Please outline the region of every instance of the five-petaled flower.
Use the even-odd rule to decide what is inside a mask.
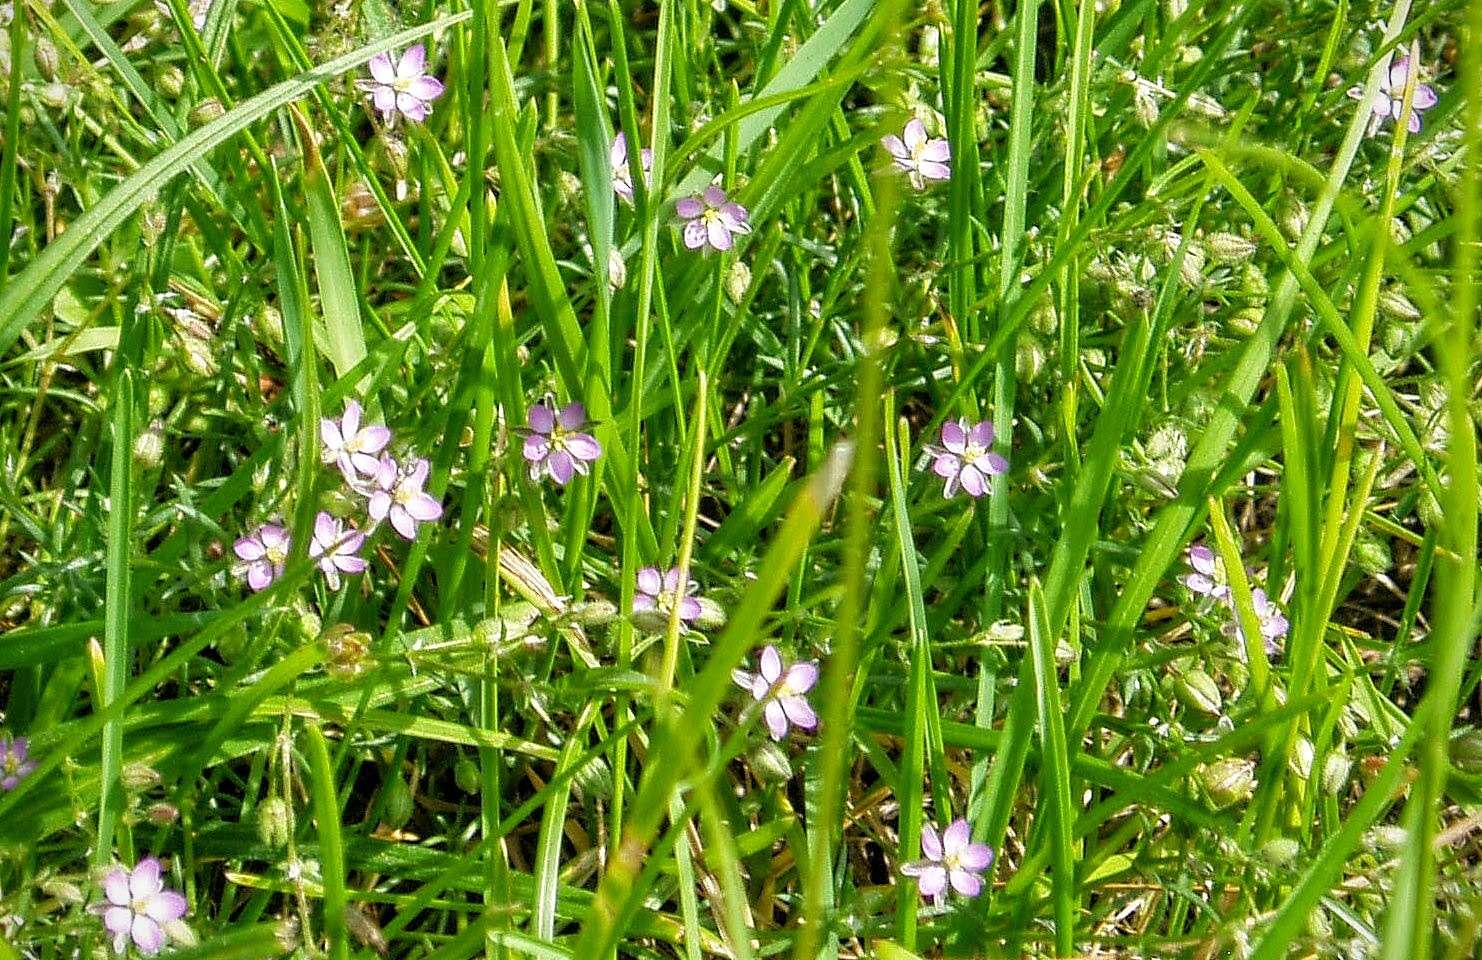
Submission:
[[[951,155],[949,142],[944,139],[928,138],[924,125],[919,119],[912,119],[906,125],[901,137],[891,133],[882,138],[881,143],[892,156],[895,167],[908,174],[912,184],[918,191],[925,189],[927,180],[947,180],[951,177],[950,163]]]
[[[382,457],[374,481],[374,492],[370,495],[367,511],[371,519],[377,523],[387,519],[399,535],[408,540],[414,540],[417,535],[418,524],[438,520],[442,515],[443,509],[439,501],[423,490],[430,471],[429,461],[420,458],[407,465],[399,466],[391,457]]]
[[[1381,124],[1388,119],[1398,122],[1403,114],[1403,98],[1411,67],[1411,61],[1408,55],[1395,57],[1387,71],[1381,75],[1380,84],[1370,104],[1372,115],[1369,130],[1371,135],[1377,132]],[[1412,106],[1407,125],[1410,133],[1418,133],[1422,128],[1422,113],[1437,105],[1438,95],[1430,85],[1417,82],[1414,87]],[[1356,100],[1363,100],[1365,87],[1356,84],[1347,91],[1349,97]]]
[[[1221,600],[1227,599],[1231,593],[1226,577],[1222,560],[1208,547],[1202,544],[1189,546],[1187,553],[1187,561],[1193,572],[1185,575],[1181,579],[1185,586],[1195,594]]]
[[[698,599],[690,595],[694,591],[691,583],[681,583],[680,572],[676,566],[661,573],[656,567],[645,567],[638,572],[633,607],[634,611],[641,613],[656,612],[667,618],[677,604],[679,620],[686,623],[701,617],[703,609]]]
[[[166,925],[183,917],[187,911],[187,902],[180,893],[164,888],[160,863],[155,857],[145,857],[130,871],[117,865],[105,875],[102,887],[107,901],[92,908],[101,915],[105,929],[112,935],[113,950],[121,954],[126,952],[130,940],[142,954],[153,957],[165,946],[167,938]]]
[[[1252,607],[1256,617],[1268,656],[1275,656],[1280,650],[1279,641],[1286,637],[1290,625],[1279,605],[1269,597],[1264,589],[1257,587],[1251,591]],[[1245,635],[1240,626],[1238,611],[1234,618],[1236,636],[1240,639],[1240,653],[1244,653]]]
[[[735,234],[750,233],[749,214],[745,207],[729,200],[727,193],[718,186],[713,185],[706,188],[700,196],[682,198],[675,204],[678,217],[686,221],[683,231],[684,245],[690,249],[700,249],[707,246],[719,252],[732,249]]]
[[[960,488],[976,499],[988,491],[991,477],[1005,474],[1010,466],[1005,458],[990,449],[994,441],[994,426],[987,420],[971,426],[966,419],[944,422],[941,433],[942,445],[926,445],[925,452],[933,458],[932,471],[946,480],[943,495],[947,498],[953,497]]]
[[[776,647],[767,645],[759,658],[759,672],[754,674],[740,669],[732,671],[734,683],[749,691],[756,703],[766,703],[762,711],[772,739],[780,741],[786,734],[790,724],[806,730],[817,728],[818,718],[806,695],[816,684],[819,674],[817,663],[806,661],[785,665]]]
[[[310,547],[310,554],[316,561],[331,589],[339,589],[341,582],[340,573],[359,574],[367,568],[367,560],[357,555],[365,540],[365,534],[350,526],[326,512],[322,511],[316,515],[313,538]]]
[[[399,113],[410,121],[424,121],[432,111],[432,102],[442,95],[444,87],[441,81],[425,72],[426,50],[424,45],[418,44],[407,49],[394,64],[391,52],[384,52],[372,57],[368,64],[371,79],[361,79],[357,81],[360,88],[370,94],[374,106],[388,123]]]
[[[284,571],[291,547],[291,536],[283,526],[268,522],[249,534],[234,541],[233,550],[237,557],[244,562],[243,569],[248,586],[254,591],[261,591],[273,583]]]
[[[634,191],[632,174],[630,168],[626,138],[624,132],[617,132],[610,149],[610,161],[613,191],[627,203],[634,203]],[[640,153],[640,163],[645,186],[650,185],[653,154],[649,148],[641,148]]]
[[[35,761],[30,758],[28,741],[26,737],[13,738],[7,733],[0,741],[0,789],[7,791],[12,790],[35,769]]]
[[[540,402],[528,410],[529,434],[524,441],[522,453],[529,466],[531,479],[538,480],[543,472],[564,487],[575,474],[587,475],[590,465],[602,455],[601,445],[593,436],[580,430],[586,422],[585,408],[579,403],[568,404],[557,413],[548,405]]]
[[[993,853],[987,845],[971,841],[970,827],[965,819],[958,819],[952,823],[941,837],[929,822],[922,827],[921,844],[923,859],[902,865],[901,871],[904,875],[916,878],[920,893],[940,906],[944,903],[948,886],[964,897],[976,897],[982,890],[982,874],[992,863]]]
[[[358,402],[350,400],[342,417],[339,421],[329,418],[321,419],[322,462],[336,464],[347,482],[353,485],[377,474],[380,466],[378,456],[390,442],[392,435],[390,430],[383,425],[361,426],[362,408]]]

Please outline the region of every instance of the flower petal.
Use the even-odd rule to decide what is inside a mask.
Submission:
[[[957,456],[949,453],[944,453],[936,458],[932,465],[933,472],[940,477],[947,478],[955,477],[961,471],[961,462]]]
[[[559,416],[559,421],[562,428],[569,431],[576,431],[586,423],[586,412],[583,404],[579,402],[572,402],[561,409]]]
[[[918,877],[918,887],[921,893],[925,896],[933,898],[937,897],[945,891],[947,884],[947,871],[941,866],[932,865],[922,869]]]
[[[707,222],[707,235],[710,245],[716,249],[722,251],[730,250],[732,246],[732,238],[730,230],[718,219],[712,219]]]
[[[958,868],[950,871],[950,877],[951,885],[956,892],[967,897],[976,897],[982,890],[982,880],[978,875],[967,870]]]
[[[933,139],[928,142],[922,152],[922,160],[936,163],[945,164],[951,160],[951,153],[949,141],[945,139]]]
[[[918,148],[925,144],[928,138],[923,124],[920,119],[913,118],[906,125],[903,132],[903,142],[913,156]]]
[[[787,718],[781,705],[776,699],[768,702],[764,708],[764,717],[771,736],[774,740],[781,740],[786,734],[788,727]]]
[[[685,597],[678,603],[679,616],[681,620],[687,622],[695,620],[699,618],[703,612],[702,608],[698,600],[692,597]]]
[[[396,73],[390,52],[383,52],[371,58],[368,64],[369,72],[376,81],[382,84],[391,84],[396,79]]]
[[[145,907],[145,911],[149,917],[162,924],[183,917],[187,911],[187,901],[180,893],[169,890],[164,890],[149,900]]]
[[[987,491],[988,487],[986,478],[975,464],[965,464],[957,477],[963,489],[971,496],[975,498],[983,496]]]
[[[941,436],[943,446],[949,451],[956,454],[961,454],[966,449],[967,433],[961,424],[955,421],[947,421],[942,425]]]
[[[989,452],[977,461],[978,469],[991,476],[1003,475],[1009,471],[1009,461],[996,452]]]
[[[120,867],[113,867],[105,876],[103,883],[104,892],[109,903],[126,908],[131,900],[129,886],[129,872]]]
[[[407,49],[400,58],[396,73],[398,79],[409,80],[425,74],[426,50],[424,44],[415,44]]]
[[[626,165],[627,161],[627,147],[625,134],[620,130],[615,136],[611,144],[609,158],[611,167],[615,170]]]
[[[970,442],[981,449],[985,449],[993,445],[995,434],[994,428],[991,421],[980,421],[970,429],[969,438]]]
[[[1438,95],[1432,87],[1426,84],[1417,84],[1413,96],[1413,108],[1418,111],[1433,108],[1438,102]]]
[[[566,485],[572,478],[575,472],[571,455],[563,450],[557,450],[550,455],[546,462],[546,469],[553,479],[562,486]]]
[[[405,508],[393,508],[389,515],[390,524],[397,533],[408,541],[415,540],[417,533],[417,522]]]
[[[801,728],[810,730],[816,728],[818,722],[818,718],[809,701],[803,696],[790,696],[779,699],[783,709],[791,723]]]
[[[129,892],[132,899],[139,900],[148,899],[162,890],[161,863],[155,857],[146,857],[136,865],[129,878]]]
[[[110,905],[103,910],[103,924],[106,930],[116,936],[121,935],[127,936],[131,928],[133,915],[132,910],[126,906]]]
[[[646,567],[639,570],[637,577],[637,587],[642,593],[654,596],[661,592],[663,588],[661,575],[655,567]]]
[[[693,197],[685,197],[676,202],[676,214],[684,220],[691,220],[702,215],[705,208],[704,204],[700,199]]]
[[[600,458],[602,451],[600,443],[590,435],[582,433],[576,433],[567,437],[565,442],[566,448],[573,456],[582,461],[594,461]]]
[[[438,79],[431,76],[421,76],[411,81],[407,86],[407,92],[425,103],[438,99],[444,92],[444,84]]]
[[[881,138],[881,144],[893,157],[899,160],[905,160],[909,158],[910,154],[909,150],[902,141],[900,137],[894,134],[890,134]]]
[[[233,552],[241,559],[247,561],[254,561],[263,557],[267,549],[256,534],[237,539],[233,546]]]
[[[760,658],[760,673],[769,686],[776,684],[782,673],[782,662],[780,654],[775,646],[768,645],[763,651]]]
[[[706,205],[712,208],[719,208],[725,205],[728,201],[728,196],[725,190],[716,185],[710,185],[703,192],[702,197]]]
[[[959,854],[958,862],[966,869],[974,871],[983,871],[993,862],[993,853],[990,847],[981,843],[969,843]]]
[[[805,693],[811,690],[816,684],[819,674],[819,670],[817,664],[811,661],[801,661],[791,666],[787,671],[785,682],[787,689],[797,694]]]
[[[928,822],[922,825],[921,838],[921,849],[926,857],[934,861],[940,861],[943,857],[943,849],[941,840],[935,827]]]
[[[942,181],[950,179],[951,175],[950,167],[944,163],[922,160],[918,167],[920,175],[926,179]]]
[[[255,592],[259,592],[271,584],[273,579],[273,570],[271,565],[263,561],[250,565],[247,571],[246,581],[249,587]]]
[[[132,920],[131,936],[138,950],[147,956],[153,956],[159,953],[165,944],[165,936],[162,928],[158,922],[143,914],[136,914]]]
[[[687,223],[683,230],[682,237],[684,245],[691,250],[702,248],[706,242],[708,231],[705,222],[698,218]]]
[[[556,419],[554,411],[544,403],[540,403],[529,408],[527,415],[528,424],[531,430],[541,434],[550,434],[554,427]]]

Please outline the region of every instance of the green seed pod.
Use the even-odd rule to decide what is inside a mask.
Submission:
[[[1241,758],[1228,758],[1202,768],[1201,776],[1205,790],[1217,810],[1245,800],[1251,796],[1256,785],[1254,776],[1255,765],[1252,761]]]
[[[1288,759],[1288,765],[1293,774],[1299,779],[1305,781],[1310,778],[1315,752],[1311,740],[1305,737],[1299,737],[1293,746],[1293,750]]]
[[[168,66],[160,71],[157,77],[156,83],[161,92],[171,99],[178,99],[183,92],[185,84],[185,77],[181,70],[173,66]]]
[[[692,621],[694,628],[703,631],[714,631],[723,628],[728,620],[725,610],[713,600],[707,597],[695,597],[700,609],[700,615]]]
[[[76,884],[63,880],[53,878],[40,881],[38,886],[45,895],[54,899],[63,904],[72,905],[82,905],[86,900],[84,893]]]
[[[1477,728],[1471,728],[1460,731],[1452,738],[1449,745],[1449,753],[1453,764],[1464,773],[1475,774],[1482,774],[1482,731]]]
[[[1396,319],[1412,321],[1421,319],[1422,315],[1418,307],[1408,298],[1404,292],[1396,288],[1387,288],[1379,294],[1377,302],[1378,307],[1381,312]]]
[[[258,809],[256,822],[258,837],[264,845],[274,850],[284,849],[290,838],[290,812],[286,803],[281,797],[274,795],[265,799]]]
[[[1018,338],[1015,351],[1016,373],[1019,381],[1025,383],[1035,383],[1044,372],[1047,362],[1047,351],[1039,339],[1031,334],[1025,333]]]
[[[615,292],[624,288],[626,284],[627,276],[626,264],[619,249],[615,246],[609,249],[608,264],[608,278],[610,290]]]
[[[400,829],[410,821],[413,811],[413,797],[407,785],[399,776],[394,776],[384,784],[383,806],[382,817],[383,821],[394,829]]]
[[[1175,689],[1176,695],[1186,706],[1210,716],[1216,716],[1222,711],[1223,699],[1216,681],[1206,672],[1196,666],[1183,671],[1177,678]]]
[[[61,110],[67,106],[71,96],[72,89],[66,84],[55,81],[43,84],[36,88],[36,95],[42,104],[55,110]]]
[[[193,127],[199,127],[216,119],[223,115],[225,111],[220,101],[213,97],[209,97],[204,99],[191,110],[188,119]]]
[[[145,764],[135,762],[125,764],[121,772],[120,778],[125,790],[131,793],[141,793],[160,783],[161,777],[157,771]]]
[[[136,437],[133,446],[133,455],[136,465],[145,470],[152,470],[160,466],[164,452],[164,442],[162,425],[157,419]]]
[[[1409,833],[1405,828],[1394,825],[1381,825],[1370,831],[1366,838],[1367,845],[1376,853],[1397,853],[1404,850],[1409,845]]]
[[[1048,336],[1056,332],[1058,328],[1058,315],[1052,298],[1047,294],[1039,298],[1030,312],[1027,319],[1029,328],[1034,332],[1042,336]]]
[[[584,800],[589,801],[596,798],[606,799],[612,795],[613,787],[613,777],[610,767],[600,756],[583,765],[573,777],[572,785]]]
[[[199,940],[193,929],[181,917],[173,920],[165,922],[162,926],[168,940],[174,945],[186,948],[191,948],[199,945]]]
[[[1216,261],[1222,263],[1233,263],[1245,261],[1254,255],[1258,248],[1255,242],[1238,234],[1227,232],[1216,232],[1206,237],[1206,245]]]
[[[1239,310],[1230,316],[1227,324],[1231,332],[1239,336],[1250,336],[1256,332],[1264,316],[1264,311],[1258,307],[1247,307]]]
[[[584,627],[603,627],[613,622],[617,615],[617,606],[608,601],[602,599],[574,604],[568,614],[574,622]]]
[[[467,758],[460,758],[455,765],[454,772],[454,778],[459,789],[468,794],[476,794],[480,792],[480,772],[478,764]]]
[[[33,58],[38,71],[45,80],[52,81],[58,80],[59,59],[57,50],[47,37],[43,35],[37,35],[33,51]]]

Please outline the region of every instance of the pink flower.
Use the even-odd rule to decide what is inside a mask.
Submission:
[[[988,491],[990,478],[1007,472],[1009,465],[1005,458],[990,450],[994,440],[994,429],[991,422],[985,420],[971,426],[966,419],[944,422],[941,433],[942,445],[927,445],[924,450],[933,458],[932,471],[946,480],[943,497],[952,498],[960,487],[974,498],[981,497]]]
[[[245,563],[242,568],[248,586],[255,592],[263,590],[273,583],[284,572],[291,545],[291,536],[285,528],[277,524],[268,523],[261,526],[251,533],[235,541],[233,550],[237,557]]]
[[[631,204],[634,200],[633,182],[628,160],[628,151],[624,132],[617,132],[610,149],[610,163],[612,174],[612,183],[615,193],[625,201]],[[644,182],[646,186],[651,183],[652,151],[646,147],[640,150],[640,160]]]
[[[373,477],[380,467],[377,456],[388,445],[392,437],[391,431],[383,425],[361,427],[362,408],[358,402],[352,400],[347,403],[343,417],[338,421],[329,418],[321,419],[322,462],[336,464],[347,482],[354,486],[364,477]]]
[[[676,211],[680,218],[686,221],[683,231],[684,245],[690,249],[701,249],[707,246],[719,252],[732,249],[734,235],[750,233],[749,214],[745,207],[730,201],[725,191],[719,187],[711,185],[700,196],[683,198],[676,203]]]
[[[1190,546],[1187,552],[1187,562],[1193,571],[1180,579],[1190,591],[1200,595],[1222,600],[1228,598],[1230,593],[1222,561],[1206,546],[1201,544]]]
[[[116,866],[108,872],[103,883],[106,902],[93,907],[93,912],[101,914],[105,929],[112,935],[114,951],[121,954],[126,952],[130,939],[140,952],[147,956],[157,955],[165,945],[167,939],[165,925],[182,918],[187,913],[187,902],[181,894],[164,888],[161,876],[161,863],[153,857],[145,857],[132,871]]]
[[[667,618],[671,610],[678,604],[680,621],[689,622],[701,617],[703,610],[697,598],[689,595],[693,592],[693,584],[681,584],[678,567],[670,568],[662,573],[655,567],[645,567],[638,572],[633,608],[635,612],[646,612],[655,611]]]
[[[547,404],[541,403],[531,407],[528,412],[529,434],[525,439],[522,453],[529,466],[531,478],[537,481],[543,472],[564,487],[575,474],[586,475],[589,471],[588,464],[600,458],[602,451],[600,443],[591,435],[580,431],[586,420],[584,407],[579,403],[568,404],[557,414]]]
[[[375,489],[368,501],[368,515],[377,523],[389,518],[391,525],[403,539],[413,540],[417,537],[418,524],[437,520],[442,516],[443,508],[437,500],[423,491],[431,468],[427,460],[418,458],[408,466],[399,467],[391,457],[383,457],[374,480]]]
[[[895,167],[908,174],[912,184],[918,191],[926,188],[926,180],[940,181],[950,179],[950,145],[946,139],[929,139],[920,119],[912,119],[906,124],[902,137],[891,134],[882,138],[881,143],[892,156]]]
[[[1381,80],[1379,88],[1370,104],[1372,115],[1369,133],[1373,135],[1386,118],[1398,121],[1403,114],[1403,99],[1405,87],[1408,81],[1411,64],[1409,55],[1395,58]],[[1417,82],[1413,91],[1412,108],[1408,121],[1408,131],[1413,134],[1422,130],[1422,113],[1434,107],[1438,101],[1438,96],[1432,86]],[[1363,100],[1364,90],[1363,85],[1355,85],[1347,91],[1349,97],[1356,100]]]
[[[7,733],[0,741],[0,789],[7,791],[12,790],[35,769],[36,763],[30,759],[28,751],[28,739],[23,737],[13,738]]]
[[[759,674],[737,669],[732,672],[733,682],[750,692],[756,703],[765,702],[764,717],[772,738],[779,741],[786,735],[790,724],[810,731],[817,727],[818,718],[806,695],[816,684],[819,674],[817,664],[811,661],[785,665],[776,647],[767,645],[759,658]]]
[[[365,534],[346,524],[322,510],[316,517],[313,539],[310,546],[310,556],[316,559],[320,569],[324,574],[330,589],[337,590],[341,584],[340,573],[359,574],[367,568],[367,560],[357,555],[365,540]]]
[[[387,122],[391,122],[397,113],[412,121],[424,121],[432,111],[432,102],[443,94],[444,86],[438,79],[425,72],[426,51],[424,45],[418,44],[407,49],[394,65],[391,52],[384,52],[373,57],[368,64],[371,79],[357,80],[358,87],[370,94],[374,106]]]
[[[984,844],[971,842],[971,831],[966,819],[958,819],[951,824],[940,838],[934,826],[928,823],[922,826],[921,843],[923,859],[902,865],[901,872],[906,876],[916,878],[920,893],[940,906],[944,903],[948,886],[964,897],[976,897],[982,890],[982,874],[991,864],[994,858],[991,849]]]
[[[1252,607],[1257,619],[1262,637],[1268,656],[1274,656],[1280,652],[1280,641],[1285,638],[1289,630],[1289,622],[1276,602],[1271,600],[1264,589],[1257,587],[1252,590]],[[1237,611],[1232,611],[1235,635],[1240,639],[1239,651],[1243,654],[1245,638]]]

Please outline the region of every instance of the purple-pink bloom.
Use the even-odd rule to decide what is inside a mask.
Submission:
[[[683,231],[684,245],[690,249],[700,249],[707,246],[719,252],[732,249],[734,235],[750,233],[749,214],[745,207],[729,200],[727,193],[721,187],[711,185],[699,196],[680,199],[675,206],[679,217],[686,221]]]
[[[291,547],[291,536],[285,528],[277,524],[269,523],[261,526],[251,533],[236,540],[232,548],[237,557],[244,562],[242,568],[247,584],[254,592],[263,590],[273,583],[284,571]]]
[[[754,674],[740,669],[732,671],[733,682],[749,691],[755,701],[759,703],[765,702],[764,715],[771,737],[779,741],[786,735],[790,724],[810,731],[817,727],[818,718],[806,695],[816,684],[819,674],[817,664],[808,660],[787,666],[775,646],[767,645],[759,658],[759,672]]]
[[[27,737],[13,738],[7,733],[0,741],[0,789],[7,791],[12,790],[35,769],[36,763],[29,757]]]
[[[616,134],[610,149],[610,161],[613,188],[616,194],[628,203],[634,202],[634,191],[632,175],[629,164],[628,151],[625,134],[621,131]],[[649,148],[642,148],[640,152],[640,162],[644,182],[646,186],[650,185],[653,154]]]
[[[673,567],[661,573],[656,567],[645,567],[638,571],[633,607],[635,612],[657,611],[667,617],[677,604],[680,620],[687,623],[701,617],[702,607],[696,598],[690,595],[693,591],[693,583],[681,583],[679,568]]]
[[[1411,61],[1408,55],[1395,57],[1388,69],[1381,77],[1380,84],[1370,104],[1372,115],[1369,131],[1371,135],[1376,132],[1381,124],[1388,119],[1398,121],[1403,114],[1403,100],[1405,87],[1409,79]],[[1413,134],[1422,130],[1422,114],[1438,104],[1438,95],[1430,85],[1417,82],[1414,88],[1411,112],[1408,119],[1408,131]],[[1356,100],[1363,100],[1365,87],[1356,84],[1347,91],[1349,97]]]
[[[988,492],[990,478],[1007,472],[1009,465],[1006,459],[990,449],[994,440],[994,426],[987,420],[971,426],[966,419],[944,422],[941,433],[942,445],[926,445],[925,452],[933,458],[932,471],[946,480],[943,496],[951,499],[960,488],[976,499]]]
[[[919,119],[912,119],[906,124],[902,137],[891,134],[882,138],[881,143],[892,156],[895,167],[908,174],[912,184],[918,191],[925,189],[927,180],[940,181],[950,179],[951,174],[950,165],[951,154],[949,142],[944,139],[933,139],[928,137],[924,126]]]
[[[529,434],[523,443],[523,455],[528,464],[532,480],[538,480],[543,472],[564,487],[575,474],[586,475],[589,471],[588,464],[597,460],[602,454],[601,444],[592,436],[580,430],[585,424],[586,414],[582,403],[571,403],[562,408],[558,414],[548,405],[541,403],[531,407],[528,412]]]
[[[391,525],[403,539],[415,540],[419,523],[435,521],[442,516],[443,509],[439,501],[423,491],[430,472],[430,463],[425,459],[417,459],[410,464],[399,466],[392,458],[382,456],[374,482],[374,491],[370,496],[367,509],[371,519],[377,523],[389,518]]]
[[[95,913],[101,914],[105,929],[111,934],[114,951],[121,954],[126,952],[130,939],[141,953],[152,957],[162,950],[167,940],[165,925],[182,918],[187,912],[187,902],[180,893],[164,888],[160,863],[155,857],[145,857],[130,871],[117,865],[105,875],[103,886],[106,902],[92,907]]]
[[[982,890],[982,874],[993,862],[993,852],[987,845],[971,841],[970,827],[965,819],[957,819],[939,837],[935,827],[929,823],[923,825],[921,836],[923,859],[902,865],[901,873],[916,879],[921,894],[940,906],[944,903],[948,887],[965,897],[976,897]]]
[[[367,560],[357,555],[365,540],[365,534],[321,510],[316,517],[313,538],[310,547],[310,556],[315,558],[320,569],[324,574],[330,589],[338,589],[341,584],[340,573],[359,574],[367,568]]]
[[[392,435],[390,430],[383,425],[361,426],[362,408],[356,400],[350,400],[341,419],[337,421],[331,418],[322,419],[320,431],[323,448],[321,458],[323,462],[336,464],[348,483],[355,485],[363,478],[374,477],[379,469],[378,456],[390,442]]]
[[[1275,656],[1280,650],[1279,641],[1285,638],[1289,630],[1289,622],[1277,603],[1271,600],[1264,589],[1257,587],[1251,591],[1252,607],[1257,619],[1264,644],[1268,655]],[[1244,650],[1245,637],[1240,625],[1240,619],[1237,612],[1234,618],[1236,636],[1240,639],[1240,651]]]
[[[444,93],[443,83],[425,71],[426,52],[425,45],[417,44],[407,49],[394,64],[391,52],[384,52],[372,57],[368,64],[371,79],[361,79],[356,82],[360,88],[370,94],[374,106],[388,123],[399,113],[411,121],[424,121],[432,111],[432,102]]]
[[[1187,552],[1187,561],[1193,572],[1187,574],[1180,579],[1189,590],[1196,594],[1222,600],[1229,597],[1230,591],[1222,562],[1210,548],[1202,544],[1191,545]]]

